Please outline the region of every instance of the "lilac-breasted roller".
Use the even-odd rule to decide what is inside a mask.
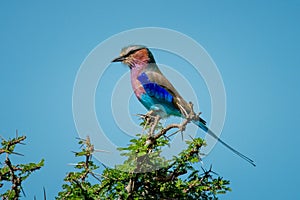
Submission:
[[[131,84],[135,94],[138,99],[149,111],[153,111],[162,117],[166,117],[171,115],[180,117],[185,118],[191,111],[192,113],[191,107],[182,97],[168,80],[162,73],[159,69],[152,54],[149,49],[144,46],[138,45],[132,45],[122,49],[120,56],[114,59],[112,62],[121,62],[129,66],[131,75]],[[236,150],[230,146],[222,140],[214,133],[208,128],[205,121],[201,117],[197,117],[193,122],[204,131],[213,137],[233,152],[254,166],[255,166],[254,161],[249,158]]]

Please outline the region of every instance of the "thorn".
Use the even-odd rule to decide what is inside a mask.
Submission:
[[[75,139],[84,141],[86,140],[79,137],[77,137]]]
[[[26,196],[25,192],[22,186],[20,185],[21,190],[24,196],[25,198]]]
[[[79,166],[77,165],[82,166],[85,164],[81,163],[69,163],[66,165],[75,166]]]
[[[20,156],[25,156],[23,154],[15,152],[11,152],[11,154],[19,155]]]
[[[99,152],[112,153],[110,151],[102,150],[98,149],[94,149],[94,152]]]
[[[194,139],[190,134],[188,135],[192,140],[193,142],[194,140]]]
[[[46,191],[44,186],[43,188],[44,200],[46,200]]]

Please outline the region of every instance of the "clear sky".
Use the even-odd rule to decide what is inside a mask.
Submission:
[[[222,199],[293,199],[300,198],[298,191],[300,162],[297,148],[300,138],[298,128],[300,121],[299,65],[300,5],[299,1],[187,1],[183,3],[172,1],[106,1],[53,1],[49,2],[33,1],[0,1],[0,93],[0,135],[5,138],[14,137],[16,129],[27,136],[27,145],[17,149],[26,156],[11,158],[16,162],[36,162],[45,157],[45,167],[33,175],[25,182],[24,187],[28,199],[33,199],[34,194],[40,200],[43,194],[42,188],[45,187],[48,199],[53,199],[61,189],[64,177],[73,167],[66,165],[77,161],[71,152],[79,149],[76,139],[77,135],[72,112],[72,92],[77,72],[81,64],[91,51],[101,42],[113,35],[129,29],[153,26],[173,29],[191,37],[204,47],[217,65],[223,79],[227,97],[227,113],[222,138],[235,147],[255,160],[257,164],[256,169],[243,161],[219,144],[213,150],[204,161],[223,177],[230,180],[233,191],[219,198]],[[198,97],[205,118],[209,119],[210,103],[205,96],[203,101]],[[163,52],[155,51],[156,59],[169,66],[175,65]],[[106,71],[114,73],[112,77],[120,77],[128,71],[120,65],[112,66],[116,69]],[[101,110],[101,96],[97,92],[96,99],[96,108]],[[107,88],[111,88],[115,79],[107,82]],[[137,107],[141,113],[146,111],[141,107]],[[132,104],[138,105],[135,99],[131,99]]]

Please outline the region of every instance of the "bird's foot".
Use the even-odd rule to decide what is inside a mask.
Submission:
[[[186,118],[188,121],[188,122],[192,121],[197,120],[199,119],[201,114],[203,113],[201,112],[200,111],[197,115],[194,111],[193,108],[193,103],[191,102],[189,102],[189,106],[191,111],[190,112],[186,117]]]
[[[141,117],[140,118],[144,119],[145,123],[143,129],[144,130],[148,129],[150,126],[149,133],[148,131],[149,135],[149,136],[153,136],[155,130],[157,125],[158,125],[160,119],[161,119],[159,115],[158,115],[152,110],[151,110],[145,114],[139,114],[137,115]]]
[[[180,124],[179,127],[180,132],[184,132],[186,129],[186,127],[189,122],[188,118],[187,120],[186,118],[183,122],[183,123]]]
[[[142,119],[143,119],[145,123],[144,124],[143,130],[146,130],[148,125],[149,125],[153,122],[154,118],[153,111],[151,110],[145,114],[137,114],[137,116],[138,116]]]
[[[153,123],[149,124],[151,125],[149,133],[149,135],[151,138],[154,134],[154,130],[155,131],[157,125],[158,125],[160,118],[160,117],[161,116],[158,115],[154,116],[154,118]]]

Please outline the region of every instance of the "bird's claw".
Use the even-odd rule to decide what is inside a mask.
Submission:
[[[151,127],[149,133],[150,136],[153,136],[154,134],[155,129],[158,123],[159,123],[160,117],[161,116],[157,115],[152,117],[154,118],[154,119],[152,123],[151,122]]]
[[[145,122],[144,127],[143,129],[146,130],[148,125],[149,127],[150,125],[149,135],[152,136],[153,136],[155,129],[157,125],[158,124],[160,119],[161,119],[159,115],[158,115],[152,110],[151,110],[145,114],[138,114],[138,115],[142,120],[143,118]]]
[[[187,123],[186,121],[184,122],[181,124],[180,123],[179,129],[182,134],[186,129]]]

